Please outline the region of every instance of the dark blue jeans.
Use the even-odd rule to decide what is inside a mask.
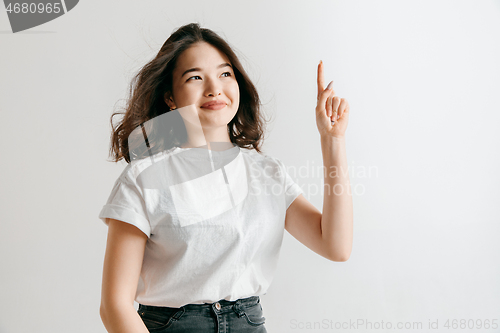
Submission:
[[[246,333],[267,333],[266,329],[264,325],[265,321],[259,295],[233,301],[221,300],[215,303],[195,304],[188,304],[179,308],[165,307],[161,307],[139,304],[138,312],[149,331],[150,332],[181,333],[208,333],[212,332],[217,333],[237,332]]]

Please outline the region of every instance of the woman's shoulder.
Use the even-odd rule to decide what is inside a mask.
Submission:
[[[258,152],[254,149],[248,150],[242,149],[241,151],[247,156],[248,156],[252,163],[256,165],[261,168],[268,169],[270,168],[275,169],[282,169],[283,164],[279,158],[270,155],[270,154],[262,152]]]
[[[167,158],[174,155],[179,152],[179,147],[172,147],[172,148],[156,153],[146,157],[131,160],[124,168],[120,177],[123,178],[128,178],[134,180],[143,172],[154,164],[163,161]]]
[[[279,160],[280,159],[273,156],[268,153],[261,151],[262,152],[258,152],[254,149],[241,148],[241,151],[250,156],[253,158],[264,161],[273,162],[281,161]]]

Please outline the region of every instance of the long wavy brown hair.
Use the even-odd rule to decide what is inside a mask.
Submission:
[[[254,149],[261,154],[260,147],[264,138],[264,127],[266,122],[261,111],[261,103],[257,91],[234,52],[227,42],[210,29],[202,28],[196,22],[179,27],[164,43],[156,57],[140,69],[131,81],[125,112],[117,112],[113,113],[110,120],[112,129],[110,153],[113,162],[117,162],[123,158],[130,164],[131,158],[130,153],[135,147],[129,147],[129,136],[144,133],[144,127],[147,121],[168,112],[174,112],[168,106],[164,99],[165,93],[172,91],[172,74],[175,68],[177,60],[182,53],[197,42],[207,42],[216,48],[227,56],[233,68],[240,92],[240,103],[236,115],[228,124],[228,131],[231,142],[242,148]],[[172,137],[187,138],[186,133],[176,133],[178,126],[168,128],[168,124],[162,124],[162,131],[171,131]],[[155,128],[148,128],[148,133],[151,142],[154,142]],[[115,126],[112,122],[115,115],[125,115]],[[158,144],[155,150],[171,148]],[[172,140],[171,147],[178,144],[178,140]]]

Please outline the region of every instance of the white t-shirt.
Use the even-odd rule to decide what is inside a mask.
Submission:
[[[128,164],[115,183],[107,202],[99,214],[100,219],[112,218],[134,225],[148,236],[136,297],[138,303],[157,306],[180,307],[187,304],[212,303],[222,299],[231,301],[256,295],[260,296],[266,294],[274,275],[283,237],[286,210],[302,190],[291,178],[281,161],[248,149],[235,146],[224,151],[212,151],[202,148],[174,148]]]

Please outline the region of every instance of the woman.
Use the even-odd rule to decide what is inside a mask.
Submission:
[[[116,162],[123,158],[129,163],[115,184],[110,196],[99,216],[109,227],[104,266],[100,314],[106,329],[113,332],[266,332],[260,298],[269,286],[276,266],[284,229],[315,252],[333,261],[345,261],[349,257],[352,244],[352,204],[348,178],[342,171],[332,178],[329,172],[325,178],[325,186],[336,190],[325,192],[323,215],[302,195],[302,191],[287,173],[282,162],[261,153],[259,147],[264,134],[258,94],[237,58],[227,43],[211,30],[201,28],[195,23],[180,28],[169,37],[156,57],[138,73],[125,117],[113,131],[112,148]],[[316,109],[316,119],[321,138],[324,163],[327,168],[347,168],[344,137],[347,124],[349,107],[346,100],[336,97],[330,86],[324,90],[323,69],[321,62],[318,68],[318,101]],[[133,305],[134,299],[140,304],[137,312]],[[339,195],[337,185],[345,188]]]

